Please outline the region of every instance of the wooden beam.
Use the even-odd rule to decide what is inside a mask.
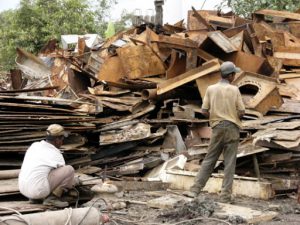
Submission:
[[[217,71],[220,67],[219,63],[214,60],[213,60],[206,63],[201,66],[187,72],[183,74],[168,80],[157,85],[157,94],[160,95],[180,86],[197,79],[198,78],[206,74],[208,74]]]

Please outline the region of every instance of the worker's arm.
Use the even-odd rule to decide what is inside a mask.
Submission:
[[[245,115],[245,108],[242,98],[240,91],[238,90],[237,102],[236,104],[238,112],[238,115],[240,119]]]
[[[209,118],[210,101],[209,98],[210,98],[209,95],[210,97],[209,92],[209,88],[208,88],[203,99],[203,103],[201,108],[201,112],[204,117]]]

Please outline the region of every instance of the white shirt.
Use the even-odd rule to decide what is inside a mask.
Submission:
[[[45,141],[41,141],[39,142],[35,142],[30,146],[25,155],[19,176],[19,188],[21,193],[25,196],[31,199],[41,199],[47,197],[50,193],[50,188],[48,180],[48,175],[51,170],[65,165],[65,161],[59,149],[58,149],[53,145]]]

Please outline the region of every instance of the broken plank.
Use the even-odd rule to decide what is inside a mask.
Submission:
[[[206,74],[208,74],[217,71],[220,67],[219,63],[214,60],[213,60],[203,64],[203,65],[178,76],[161,83],[157,85],[157,94],[160,95],[180,86],[192,81]]]

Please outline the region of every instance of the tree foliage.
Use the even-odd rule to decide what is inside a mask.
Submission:
[[[19,8],[15,10],[11,10],[0,13],[0,63],[2,70],[11,68],[14,63],[16,47],[20,47],[34,53],[38,52],[45,43],[50,39],[55,38],[59,40],[62,34],[77,34],[96,33],[103,35],[107,25],[107,19],[109,15],[109,10],[112,5],[116,3],[116,0],[31,0],[21,0]]]
[[[250,18],[252,13],[257,10],[262,9],[284,10],[287,11],[295,11],[299,9],[300,7],[300,1],[298,0],[223,0],[219,7],[221,9],[225,6],[230,6],[236,14],[242,16],[246,18]]]

